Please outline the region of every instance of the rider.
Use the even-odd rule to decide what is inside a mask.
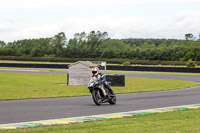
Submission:
[[[105,87],[109,90],[111,94],[114,94],[113,90],[111,89],[106,80],[105,76],[101,73],[100,73],[98,68],[97,67],[93,67],[92,70],[92,74],[93,74],[91,78],[95,78],[94,77],[98,79],[96,80],[101,80],[101,81]],[[92,93],[92,91],[90,87],[88,87],[91,93]]]

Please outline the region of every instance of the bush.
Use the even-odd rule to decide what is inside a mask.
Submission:
[[[130,61],[126,61],[124,62],[123,63],[124,66],[129,66],[130,65]]]
[[[190,58],[186,64],[187,67],[195,67],[196,66],[195,62],[193,62]]]

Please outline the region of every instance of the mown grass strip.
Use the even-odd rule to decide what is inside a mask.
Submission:
[[[200,73],[178,73],[162,72],[145,72],[137,71],[139,72],[135,71],[109,71],[109,70],[105,72],[108,74],[141,74],[156,75],[171,75],[186,76],[200,76]],[[10,68],[6,67],[8,68],[0,68],[1,71],[1,69],[3,70],[7,69],[8,70],[35,70],[39,71],[54,72],[66,72],[66,73],[70,71],[67,69],[42,69],[26,68]],[[103,73],[106,71],[102,70],[102,74]]]

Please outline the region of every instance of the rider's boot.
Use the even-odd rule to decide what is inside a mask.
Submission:
[[[113,90],[111,89],[109,85],[105,84],[106,87],[109,91],[111,95],[109,96],[113,96],[114,94]]]
[[[109,90],[111,95],[113,96],[114,94],[113,90],[110,88]]]

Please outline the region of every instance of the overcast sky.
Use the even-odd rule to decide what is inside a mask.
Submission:
[[[79,33],[83,31],[87,32],[87,33],[93,30],[97,31],[108,32],[110,38],[167,38],[184,39],[184,35],[187,33],[191,33],[198,37],[200,30],[200,0],[0,0],[0,40],[7,42],[23,39],[41,38],[46,37],[51,37],[60,32],[65,32],[67,39],[72,38],[75,33]]]

